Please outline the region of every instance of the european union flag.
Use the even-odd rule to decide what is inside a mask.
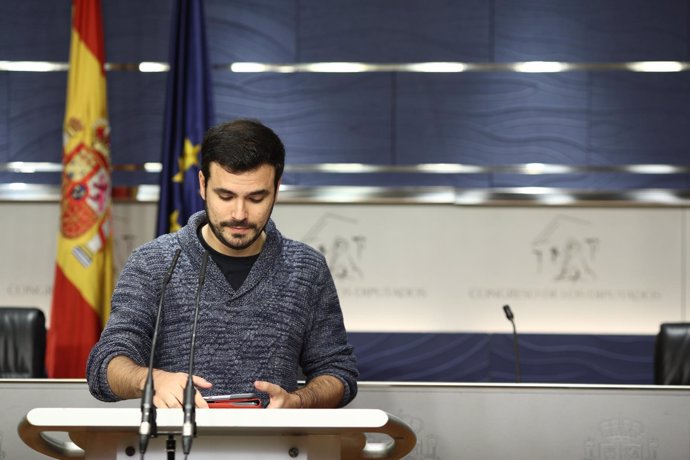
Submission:
[[[205,131],[214,124],[209,63],[206,47],[203,0],[177,0],[172,23],[170,61],[170,69],[168,74],[163,139],[162,164],[157,232],[158,235],[177,230],[185,225],[190,215],[204,207],[198,189],[198,172],[200,168],[200,156],[201,144]]]

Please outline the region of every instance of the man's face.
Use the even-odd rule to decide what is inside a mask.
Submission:
[[[261,250],[263,243],[261,234],[270,217],[277,194],[277,189],[274,185],[275,169],[266,163],[251,171],[236,174],[228,171],[214,162],[210,166],[208,182],[199,171],[200,193],[205,202],[210,232],[203,233],[208,244],[217,251],[232,256],[247,256],[257,254]]]

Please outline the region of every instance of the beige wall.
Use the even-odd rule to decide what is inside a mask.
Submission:
[[[500,306],[510,304],[521,332],[655,334],[660,322],[686,320],[688,210],[677,208],[468,207],[445,205],[306,205],[278,203],[273,215],[284,235],[307,242],[323,250],[334,273],[349,330],[358,331],[506,332],[509,328]],[[58,203],[0,203],[3,218],[0,224],[0,305],[39,306],[49,316],[58,216]],[[153,237],[156,207],[153,203],[117,203],[114,208],[115,262],[118,271],[133,248]]]

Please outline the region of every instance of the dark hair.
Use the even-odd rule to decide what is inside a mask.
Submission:
[[[215,162],[228,171],[236,173],[250,171],[255,169],[264,164],[273,165],[275,172],[274,186],[277,186],[283,172],[285,159],[285,150],[282,142],[275,132],[257,120],[245,119],[240,119],[229,122],[223,123],[209,129],[205,134],[202,145],[202,162],[201,167],[204,178],[208,181],[210,177],[210,163]]]

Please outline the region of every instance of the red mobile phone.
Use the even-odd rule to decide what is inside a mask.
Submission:
[[[242,393],[240,394],[219,395],[213,396],[206,396],[204,397],[210,408],[230,408],[253,409],[259,409],[264,407],[259,396],[254,393]]]

